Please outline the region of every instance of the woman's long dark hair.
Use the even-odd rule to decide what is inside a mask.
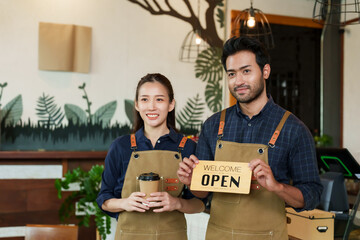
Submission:
[[[154,74],[147,74],[146,76],[142,77],[140,81],[138,83],[136,90],[135,102],[138,102],[139,93],[139,89],[140,89],[142,85],[148,82],[158,82],[164,86],[167,90],[169,98],[170,104],[174,99],[174,94],[172,86],[170,82],[166,77],[161,74],[157,73],[152,73]],[[139,112],[134,109],[134,113],[135,117],[134,118],[133,133],[134,133],[138,130],[144,126],[144,122],[139,113]],[[175,125],[175,106],[172,111],[168,113],[167,118],[167,127],[176,130]]]

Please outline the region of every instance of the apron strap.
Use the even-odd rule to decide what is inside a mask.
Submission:
[[[130,137],[131,145],[131,149],[135,151],[137,148],[137,146],[135,134],[131,134]]]
[[[286,111],[283,116],[275,131],[272,136],[268,144],[271,148],[273,148],[275,147],[275,143],[277,140],[278,136],[279,136],[282,129],[287,119],[291,113],[292,112]]]
[[[220,140],[223,136],[223,132],[225,123],[226,109],[225,109],[223,110],[222,110],[220,118],[219,128],[218,131],[218,140]]]
[[[187,140],[187,138],[188,137],[184,136],[181,141],[178,147],[178,150],[180,154],[181,152],[184,148],[185,144]]]

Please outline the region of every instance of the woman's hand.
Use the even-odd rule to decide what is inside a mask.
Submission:
[[[151,193],[149,198],[145,199],[149,202],[149,207],[155,207],[157,208],[152,211],[156,212],[160,212],[179,210],[182,206],[180,199],[172,196],[167,192],[154,192],[156,193]]]
[[[143,198],[147,195],[144,193],[138,192],[134,192],[127,198],[122,199],[121,204],[121,208],[125,210],[126,211],[132,212],[133,211],[140,212],[144,212],[147,210],[149,210],[149,206],[147,206],[149,203],[150,202]]]

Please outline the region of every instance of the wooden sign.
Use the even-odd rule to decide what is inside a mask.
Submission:
[[[199,164],[194,168],[192,178],[190,190],[199,191],[222,192],[232,193],[236,193],[249,194],[250,190],[251,179],[252,173],[247,163],[235,162],[211,161],[199,161]]]

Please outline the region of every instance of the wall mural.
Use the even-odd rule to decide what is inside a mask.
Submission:
[[[195,15],[194,7],[191,5],[189,0],[183,0],[184,3],[190,15],[189,17],[181,14],[167,1],[165,1],[166,9],[161,6],[157,0],[148,1],[136,0],[127,0],[139,6],[153,15],[165,15],[173,17],[190,24],[194,31],[200,33],[202,39],[208,43],[209,48],[202,51],[198,56],[195,63],[195,76],[206,83],[205,94],[205,100],[208,107],[211,111],[216,112],[220,111],[222,107],[222,88],[223,70],[221,62],[221,58],[223,43],[222,38],[218,35],[216,21],[221,29],[225,27],[224,0],[202,0],[201,2],[206,2],[208,6],[205,12],[205,21],[204,28],[200,21],[200,17]]]
[[[106,103],[97,109],[93,109],[90,95],[86,91],[86,84],[84,83],[78,87],[87,106],[85,110],[75,104],[68,103],[63,106],[56,105],[56,98],[45,93],[39,96],[35,108],[38,119],[34,121],[29,119],[25,122],[21,119],[23,111],[23,100],[21,94],[17,95],[9,102],[3,105],[1,101],[4,90],[8,84],[0,82],[0,105],[1,109],[0,116],[1,138],[0,150],[66,150],[70,151],[93,150],[107,150],[112,141],[118,136],[130,133],[134,115],[134,100],[124,99],[125,112],[130,123],[110,123],[118,104],[116,100]],[[195,14],[189,0],[183,0],[191,15],[187,17],[182,15],[174,9],[168,1],[164,1],[169,10],[163,10],[156,0],[151,1],[154,5],[150,5],[148,1],[128,0],[130,2],[138,5],[153,15],[166,15],[174,17],[191,25],[193,29],[201,31],[201,38],[209,44],[209,48],[201,52],[198,56],[195,63],[195,77],[206,83],[204,95],[205,101],[201,98],[202,94],[198,93],[193,98],[188,98],[184,107],[176,112],[177,122],[180,127],[180,131],[188,135],[198,135],[203,121],[203,114],[206,106],[213,112],[221,111],[223,69],[221,63],[221,50],[223,43],[217,32],[216,21],[222,29],[224,25],[224,5],[223,0],[204,0],[208,5],[205,14],[206,23],[204,28]],[[156,10],[152,6],[157,6]]]

